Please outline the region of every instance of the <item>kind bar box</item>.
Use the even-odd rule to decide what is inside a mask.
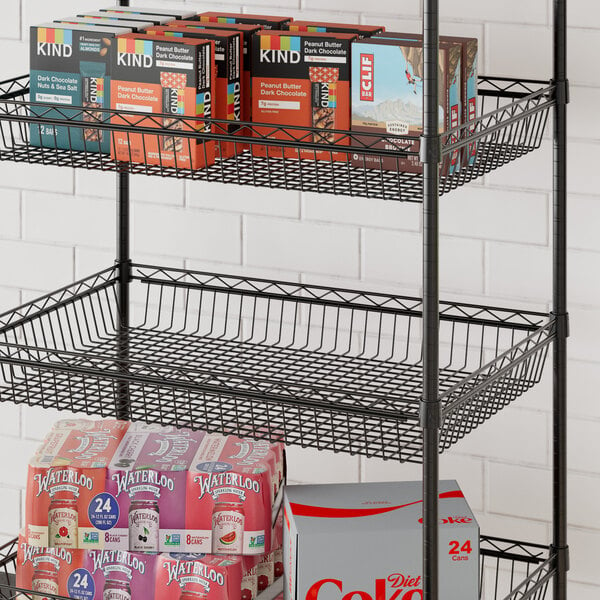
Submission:
[[[196,39],[213,40],[215,45],[216,79],[215,86],[214,117],[220,120],[241,121],[242,99],[241,66],[242,62],[242,37],[241,33],[234,31],[207,29],[159,27],[152,27],[147,30],[147,34],[171,38],[183,37]],[[238,148],[233,142],[219,141],[216,144],[216,154],[222,158],[228,158],[234,156],[241,149],[241,143]],[[215,132],[233,134],[239,130],[239,126],[227,126],[220,124],[214,126]]]
[[[242,578],[242,557],[229,557],[199,554],[183,554],[171,553],[158,555],[156,569],[155,600],[241,600]]]
[[[253,45],[252,82],[253,121],[257,122],[284,125],[304,126],[319,129],[319,133],[313,134],[311,141],[322,143],[341,143],[341,135],[328,131],[335,129],[348,130],[350,123],[350,70],[351,42],[356,38],[356,34],[316,33],[296,33],[273,31],[263,31],[256,34],[257,42]],[[342,152],[284,149],[255,144],[253,148],[254,155],[263,156],[280,156],[326,160],[347,160],[347,154]],[[279,139],[306,139],[310,131],[289,129],[272,133],[272,137]],[[271,133],[273,128],[257,128],[258,133]]]
[[[203,23],[219,23],[242,24],[250,24],[259,25],[266,30],[279,30],[284,29],[293,19],[288,17],[265,15],[215,12],[204,12],[199,14],[196,18]]]
[[[243,37],[243,45],[242,60],[243,64],[242,87],[242,120],[249,123],[252,119],[252,105],[251,94],[252,90],[251,79],[251,62],[253,38],[254,34],[262,30],[262,26],[258,25],[244,24],[216,23],[202,23],[198,21],[183,21],[172,22],[169,27],[174,27],[204,29],[224,29],[241,33]]]
[[[189,19],[195,17],[197,13],[192,10],[163,9],[136,7],[126,7],[117,6],[113,7],[100,9],[100,12],[105,12],[125,15],[156,15],[164,17],[168,17],[174,19]]]
[[[110,57],[118,36],[127,29],[104,26],[98,27],[81,24],[73,25],[50,23],[31,28],[30,46],[30,96],[33,103],[40,103],[44,106],[30,108],[35,116],[42,114],[49,119],[80,118],[93,124],[101,123],[109,118],[106,114],[92,109],[110,109],[111,62]],[[31,144],[35,146],[90,152],[110,152],[110,133],[94,127],[86,128],[32,124],[30,130]],[[49,105],[59,105],[59,110],[47,110]],[[82,107],[86,109],[81,117],[81,109],[70,110],[70,107]]]
[[[193,461],[188,477],[186,504],[186,534],[188,542],[187,551],[218,554],[255,555],[271,551],[271,533],[273,518],[275,468],[276,460],[268,443],[242,439],[232,436],[206,435]]]
[[[41,547],[64,548],[102,548],[105,525],[105,512],[111,514],[117,508],[105,492],[106,472],[111,459],[128,428],[128,423],[114,420],[96,421],[75,420],[58,422],[48,435],[29,464],[26,492],[26,540],[29,545]]]
[[[153,600],[155,596],[154,584],[157,555],[113,550],[90,550],[85,553],[84,562],[84,569],[91,574],[91,583],[95,592],[95,596],[90,595],[91,586],[82,589],[87,595],[81,593],[70,597],[84,599],[93,598],[100,600],[131,600],[136,599]]]
[[[416,600],[422,596],[422,482],[324,485],[287,486],[285,496],[284,537],[284,599],[289,600],[339,600],[356,596],[366,600],[396,598]],[[479,527],[456,481],[439,481],[439,561],[440,585],[444,600],[477,600],[479,596]]]
[[[58,23],[73,25],[81,24],[85,25],[94,26],[113,27],[121,29],[120,34],[131,32],[139,32],[145,30],[145,28],[152,26],[152,22],[135,21],[125,20],[105,19],[93,17],[64,17],[66,18],[56,19],[53,22]]]
[[[198,169],[214,164],[215,150],[215,141],[202,141],[196,138],[177,136],[175,131],[183,129],[211,132],[211,124],[200,121],[183,123],[179,117],[201,117],[209,119],[214,117],[213,108],[215,86],[214,41],[183,38],[176,40],[136,34],[130,34],[119,37],[116,51],[113,55],[113,82],[111,96],[111,108],[120,111],[135,111],[145,113],[165,113],[174,116],[163,118],[163,127],[174,131],[174,135],[139,134],[127,132],[115,132],[113,138],[112,157],[119,161],[134,162],[189,169]],[[139,116],[122,115],[112,117],[114,122],[122,125],[134,123],[149,127],[159,127],[155,119],[141,120]]]
[[[131,426],[115,453],[108,470],[106,488],[118,504],[119,514],[116,526],[106,533],[105,548],[145,552],[170,551],[183,551],[185,547],[185,504],[187,473],[204,437],[204,432],[135,423]]]
[[[461,103],[462,109],[461,124],[473,122],[477,117],[477,107],[478,97],[477,93],[478,79],[478,38],[440,36],[440,43],[445,44],[461,44]],[[422,42],[422,35],[393,32],[386,32],[376,35],[376,37],[398,39],[408,39]],[[476,143],[469,145],[464,153],[462,164],[470,165],[474,164],[476,152]]]
[[[89,572],[85,568],[85,551],[75,549],[38,547],[27,544],[25,536],[22,532],[18,541],[16,571],[16,587],[23,589],[30,590],[36,593],[31,597],[41,600],[45,600],[51,595],[60,595],[65,597],[94,599],[93,581]],[[79,589],[83,591],[88,590],[92,595],[75,595]],[[31,596],[17,595],[16,598],[28,598]]]
[[[354,42],[352,52],[352,132],[367,132],[381,135],[381,141],[373,143],[373,137],[365,137],[364,141],[372,147],[397,151],[397,146],[390,139],[386,139],[386,134],[408,136],[415,139],[406,143],[406,150],[418,152],[423,128],[423,50],[420,41],[371,38]],[[461,48],[459,44],[440,43],[439,62],[439,131],[443,132],[460,123],[461,65]],[[358,152],[352,156],[352,166],[422,173],[422,166],[418,155],[383,158],[371,155],[363,155]],[[458,168],[458,153],[451,159],[448,169],[451,173]],[[402,139],[397,142],[404,146]]]
[[[147,14],[146,15],[138,14],[124,14],[97,11],[93,12],[80,13],[76,16],[81,17],[85,17],[89,18],[102,19],[132,21],[137,21],[146,23],[149,22],[150,24],[155,26],[160,25],[165,25],[169,23],[173,20],[170,16],[151,15]]]
[[[357,34],[359,38],[369,37],[384,32],[385,28],[383,26],[361,25],[308,21],[298,21],[294,20],[286,27],[289,31],[298,32],[322,32],[345,33],[352,33]]]

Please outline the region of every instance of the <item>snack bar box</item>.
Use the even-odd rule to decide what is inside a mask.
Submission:
[[[157,15],[167,17],[174,19],[189,19],[195,17],[197,13],[192,10],[166,9],[162,9],[138,7],[127,7],[116,6],[108,8],[100,9],[100,12],[104,12],[124,15]]]
[[[146,30],[148,35],[171,38],[187,38],[209,40],[214,41],[215,47],[216,77],[215,87],[214,114],[215,119],[221,120],[240,121],[242,116],[242,82],[241,78],[242,58],[242,33],[220,29],[199,29],[191,27],[182,28],[172,27],[151,27]],[[222,158],[228,158],[233,156],[242,149],[240,145],[220,140],[216,144],[216,154]],[[215,125],[215,131],[219,133],[234,133],[239,130],[239,126]]]
[[[125,20],[118,20],[107,18],[107,19],[91,17],[63,17],[65,18],[55,19],[54,22],[57,23],[72,25],[76,25],[83,24],[83,25],[121,28],[120,34],[143,31],[148,27],[152,26],[151,22]]]
[[[196,19],[204,23],[219,23],[242,24],[248,24],[261,25],[264,30],[279,30],[284,29],[293,19],[289,17],[285,17],[268,15],[246,14],[221,12],[204,12],[197,15]]]
[[[415,40],[374,38],[356,40],[352,48],[352,131],[356,133],[367,132],[381,136],[380,141],[373,142],[373,137],[363,137],[369,147],[398,151],[397,147],[384,136],[388,134],[406,136],[413,139],[396,141],[409,151],[418,151],[423,125],[423,45]],[[461,107],[461,62],[462,50],[460,44],[441,42],[439,58],[439,132],[443,132],[460,123]],[[411,155],[398,158],[363,155],[357,151],[352,157],[352,165],[361,168],[372,168],[420,173],[422,169],[419,156]],[[453,172],[460,166],[457,152],[452,158],[449,171]]]
[[[361,25],[312,21],[300,21],[294,20],[284,27],[290,31],[299,32],[323,32],[346,33],[352,33],[357,34],[359,38],[369,37],[384,32],[385,28],[383,26]]]
[[[119,509],[117,520],[114,527],[107,531],[105,548],[110,549],[146,552],[171,551],[180,552],[185,550],[185,504],[187,473],[205,435],[200,431],[134,423],[130,427],[116,451],[108,469],[106,489],[115,499]]]
[[[252,91],[251,78],[251,64],[253,36],[263,29],[261,25],[244,24],[218,23],[213,22],[209,23],[203,23],[199,21],[189,21],[184,20],[171,23],[169,27],[186,28],[191,28],[199,31],[203,29],[222,29],[239,32],[243,35],[242,67],[243,71],[242,80],[242,120],[249,123],[252,119],[252,104],[251,95]]]
[[[34,146],[80,151],[109,153],[110,149],[110,132],[100,130],[92,125],[109,119],[106,113],[95,112],[91,109],[110,109],[111,70],[112,66],[111,55],[118,35],[132,31],[122,27],[48,23],[32,27],[30,37],[30,97],[33,104],[31,110],[33,115],[43,115],[49,119],[81,118],[92,123],[88,128],[31,124],[30,129],[30,143]],[[89,110],[81,116],[81,110],[70,107],[83,107]],[[57,110],[52,109],[47,105],[57,105]],[[36,108],[35,103],[43,104]]]
[[[113,122],[122,125],[134,124],[144,127],[169,129],[170,135],[140,134],[128,132],[115,132],[113,138],[112,157],[120,161],[152,164],[183,169],[200,169],[215,163],[215,143],[211,140],[205,141],[196,137],[177,136],[177,131],[182,130],[210,133],[212,127],[209,121],[181,121],[182,117],[199,117],[210,119],[214,117],[214,105],[216,70],[214,59],[214,42],[207,40],[163,38],[138,34],[128,34],[119,37],[116,50],[113,54],[113,84],[111,90],[111,108],[117,111],[134,111],[144,113],[165,113],[172,116],[160,120],[122,114],[113,116]]]
[[[398,597],[416,600],[422,596],[422,481],[413,482],[291,486],[286,487],[284,502],[284,596],[286,600],[339,600],[353,596],[378,599]],[[477,600],[479,596],[479,527],[456,481],[449,480],[439,483],[439,553],[440,585],[444,600]]]
[[[179,554],[171,553],[161,555],[157,557],[155,582],[155,600],[242,600],[242,595],[243,558],[234,556],[230,557],[198,554]]]
[[[57,422],[29,463],[26,493],[26,541],[30,546],[73,549],[78,548],[101,548],[104,540],[104,531],[107,524],[106,515],[115,511],[116,507],[105,490],[107,468],[113,455],[130,425],[125,421],[108,420],[100,421],[70,420]]]
[[[296,33],[285,31],[263,31],[256,34],[253,49],[252,72],[252,115],[255,122],[309,127],[319,129],[308,141],[327,144],[347,144],[347,140],[329,130],[348,130],[350,123],[350,72],[351,44],[356,38],[356,34],[330,33]],[[294,158],[347,161],[347,153],[324,150],[285,148],[253,144],[253,154],[260,156],[284,156]],[[264,133],[278,139],[307,139],[311,133],[301,129],[291,129],[272,132],[273,128],[256,127],[257,135]]]
[[[138,14],[132,13],[126,14],[98,11],[90,11],[92,12],[80,13],[77,14],[78,17],[83,17],[101,19],[135,21],[148,22],[152,25],[156,26],[161,25],[165,25],[169,23],[173,20],[170,16],[153,14]]]
[[[272,532],[274,503],[278,489],[277,480],[277,456],[268,442],[241,439],[233,436],[207,435],[193,460],[188,476],[186,507],[186,537],[188,551],[218,554],[253,555],[263,554],[272,550]]]

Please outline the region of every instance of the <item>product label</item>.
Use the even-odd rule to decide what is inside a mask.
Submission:
[[[144,508],[130,510],[129,516],[129,548],[132,551],[149,552],[157,552],[159,548],[159,513],[155,510]]]
[[[59,589],[57,580],[40,578],[34,578],[32,582],[32,591],[39,593],[33,595],[33,600],[49,600],[45,594],[49,594],[58,595]]]
[[[76,548],[77,544],[78,514],[77,510],[68,508],[58,508],[54,509],[50,509],[48,513],[49,542],[50,547]]]
[[[244,516],[238,512],[230,510],[224,510],[213,513],[213,537],[212,552],[216,554],[242,554],[243,550],[244,532]]]

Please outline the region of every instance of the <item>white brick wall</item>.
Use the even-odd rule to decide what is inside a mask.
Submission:
[[[324,282],[343,279],[343,284],[413,291],[420,289],[420,210],[417,206],[347,198],[248,189],[135,177],[132,181],[135,258],[166,264]],[[595,600],[600,592],[600,521],[597,514],[600,497],[600,344],[600,237],[597,230],[600,219],[600,122],[597,117],[600,100],[600,74],[591,57],[600,52],[600,10],[597,2],[570,0],[569,65],[571,82],[569,185],[570,309],[572,317],[569,370],[570,438],[570,541],[572,549],[571,598]],[[537,153],[441,200],[441,284],[449,297],[545,308],[550,297],[551,142]],[[114,253],[114,175],[0,162],[0,310],[112,263]],[[550,368],[542,385],[458,445],[442,459],[442,475],[460,479],[486,533],[548,541],[550,533],[551,397]],[[481,40],[482,70],[488,74],[550,77],[552,0],[442,1],[443,33],[475,35]],[[0,539],[15,532],[19,525],[26,460],[55,414],[1,405],[0,452],[4,458],[0,472]],[[244,6],[247,11],[385,24],[390,28],[418,31],[421,1],[260,0]],[[0,62],[3,78],[27,71],[29,25],[98,5],[90,0],[7,0],[0,26]],[[345,481],[419,478],[417,467],[294,449],[290,450],[291,476],[295,481]],[[210,4],[192,0],[187,6],[241,10],[243,1],[227,0]]]

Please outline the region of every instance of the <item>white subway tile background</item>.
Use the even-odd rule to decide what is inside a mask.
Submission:
[[[416,293],[421,286],[420,243],[421,218],[419,206],[329,196],[135,177],[132,181],[133,215],[133,246],[135,258],[160,264]],[[571,323],[569,374],[569,516],[571,553],[570,596],[579,600],[596,600],[600,592],[600,342],[600,197],[600,119],[600,73],[593,58],[600,52],[600,2],[569,0],[569,72],[572,85],[569,138],[569,288]],[[487,176],[484,180],[443,197],[441,204],[441,285],[446,298],[546,309],[551,295],[551,139],[539,152]],[[114,175],[0,162],[0,311],[108,265],[114,258],[116,181]],[[461,442],[441,460],[442,476],[459,479],[485,533],[548,542],[551,530],[551,368],[547,368],[544,383]],[[442,0],[442,33],[479,37],[482,73],[550,79],[552,0]],[[185,4],[201,10],[219,9],[278,14],[318,19],[383,24],[394,30],[419,31],[421,0],[259,0],[254,4],[225,0],[213,4],[191,1]],[[27,460],[56,414],[0,405],[0,536],[16,534],[20,523]],[[98,2],[87,0],[4,0],[0,25],[0,60],[2,79],[28,71],[28,26],[82,10],[98,8]],[[365,481],[420,478],[419,467],[289,448],[290,477],[298,482]],[[171,0],[135,1],[131,4],[168,5]]]

